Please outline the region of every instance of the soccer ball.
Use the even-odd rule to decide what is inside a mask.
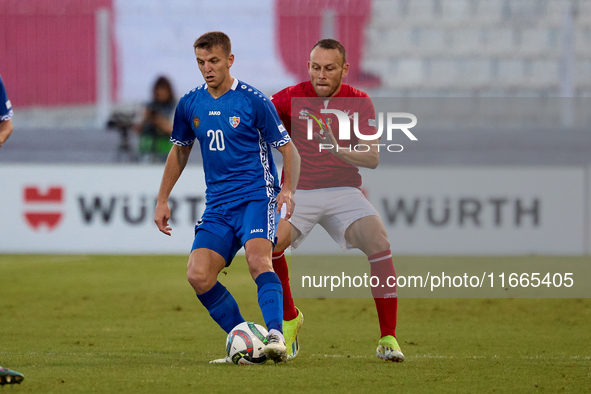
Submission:
[[[233,328],[231,332],[227,335],[226,346],[227,356],[231,359],[234,364],[244,365],[263,364],[267,361],[267,357],[263,351],[265,346],[264,341],[268,333],[266,329],[260,325],[252,322],[243,322]]]

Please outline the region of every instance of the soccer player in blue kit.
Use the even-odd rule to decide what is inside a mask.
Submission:
[[[1,76],[0,79],[0,148],[3,144],[11,134],[13,130],[13,126],[12,121],[13,113],[12,106],[7,94]]]
[[[282,306],[282,285],[272,266],[271,256],[282,206],[285,205],[290,216],[293,208],[292,190],[295,190],[299,172],[299,156],[271,101],[256,89],[230,75],[230,69],[234,60],[229,37],[221,32],[210,32],[204,34],[195,41],[194,48],[199,69],[206,82],[181,98],[176,109],[171,140],[174,144],[167,159],[156,205],[154,220],[161,232],[170,235],[168,198],[186,164],[195,139],[199,140],[206,182],[206,208],[197,226],[187,269],[188,280],[201,302],[224,331],[229,332],[238,324],[244,322],[235,299],[217,279],[219,272],[230,264],[235,254],[243,245],[250,273],[258,287],[258,300],[269,334],[265,341],[265,354],[275,362],[286,360],[286,348],[282,330],[283,311]],[[281,189],[270,147],[277,149],[283,155],[284,181]],[[227,358],[212,361],[220,363],[232,362]]]
[[[0,147],[9,137],[13,130],[12,120],[13,114],[12,106],[7,94],[1,76],[0,79]],[[7,384],[20,384],[24,378],[23,374],[0,366],[0,386]]]

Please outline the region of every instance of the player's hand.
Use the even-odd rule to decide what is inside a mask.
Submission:
[[[331,126],[327,124],[326,127],[322,126],[321,127],[323,134],[318,133],[314,133],[314,137],[318,140],[317,141],[323,145],[323,150],[326,150],[335,155],[337,155],[337,149],[338,143],[332,132]]]
[[[170,209],[167,203],[157,203],[154,216],[154,221],[158,227],[161,232],[171,237],[172,228],[169,226],[168,221],[170,219],[171,213]]]
[[[281,213],[281,210],[284,204],[286,207],[286,214],[284,220],[288,220],[291,216],[295,207],[295,202],[292,194],[290,190],[282,188],[280,192],[277,197],[277,213]]]

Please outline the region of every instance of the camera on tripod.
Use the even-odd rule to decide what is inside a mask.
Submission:
[[[106,125],[107,126],[107,130],[118,131],[120,135],[120,141],[117,153],[117,161],[122,161],[125,156],[127,161],[137,161],[136,156],[132,150],[129,138],[129,132],[134,126],[135,112],[116,111],[112,113]]]
[[[132,128],[134,124],[135,112],[124,112],[118,111],[112,113],[107,123],[107,128],[112,130],[113,129],[121,131],[122,130],[128,130]]]

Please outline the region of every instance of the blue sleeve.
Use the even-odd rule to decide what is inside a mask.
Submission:
[[[175,111],[173,125],[173,129],[170,140],[174,144],[180,146],[187,146],[192,144],[196,138],[195,134],[191,126],[192,119],[190,119],[190,111],[187,110],[188,102],[186,94],[180,100]]]
[[[255,126],[262,134],[266,142],[274,148],[280,147],[286,144],[291,140],[284,126],[281,121],[277,112],[272,102],[268,98],[261,94],[259,97],[255,97],[252,99],[253,107],[256,115],[255,122]]]
[[[13,113],[11,104],[6,92],[6,91],[2,80],[0,76],[0,122],[9,120],[13,117]]]

